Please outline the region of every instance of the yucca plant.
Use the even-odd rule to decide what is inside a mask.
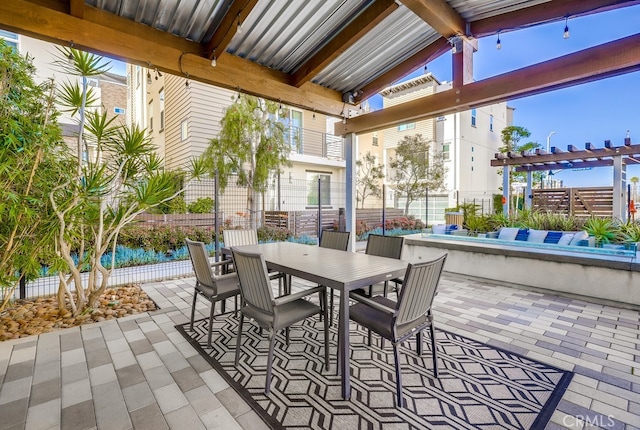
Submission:
[[[616,240],[618,228],[616,222],[610,218],[605,218],[591,217],[584,223],[584,229],[589,235],[594,237],[597,245],[607,244]]]
[[[640,242],[640,222],[627,222],[627,223],[619,226],[620,237],[624,243],[633,243]]]

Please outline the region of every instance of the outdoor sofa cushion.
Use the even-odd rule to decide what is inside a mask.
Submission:
[[[559,245],[570,245],[571,242],[575,235],[576,234],[570,233],[563,233],[560,239],[557,243]]]
[[[544,243],[546,237],[548,233],[546,230],[538,230],[530,229],[528,235],[527,241],[529,242],[536,243]]]
[[[569,245],[572,246],[578,246],[582,240],[586,240],[589,236],[587,232],[583,230],[576,233],[575,233]]]
[[[499,232],[498,237],[498,239],[503,240],[515,240],[517,235],[519,231],[519,228],[515,227],[502,227]]]

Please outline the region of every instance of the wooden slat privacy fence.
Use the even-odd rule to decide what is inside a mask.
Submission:
[[[566,188],[544,189],[536,189],[532,190],[533,199],[531,207],[535,210],[546,211],[579,217],[613,217],[613,187],[590,187],[588,188]]]
[[[316,237],[318,229],[318,210],[304,210],[300,211],[264,211],[264,225],[274,227],[285,228],[291,231],[293,235],[298,236],[306,235]],[[136,217],[137,225],[147,227],[153,227],[166,225],[175,226],[214,227],[215,217],[213,213],[203,214],[148,214],[144,213]],[[382,224],[382,209],[356,209],[356,218],[358,222],[365,222],[368,226],[373,227]],[[339,226],[340,218],[338,209],[325,209],[321,215],[323,229],[332,229]],[[404,216],[403,209],[386,209],[386,220]],[[247,221],[239,217],[234,217],[234,227],[240,226],[248,229]],[[219,222],[221,226],[225,217],[222,213]]]

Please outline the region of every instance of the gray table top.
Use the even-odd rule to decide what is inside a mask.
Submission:
[[[407,262],[400,260],[364,254],[324,248],[288,242],[276,242],[256,245],[241,246],[236,248],[245,252],[262,253],[269,268],[317,283],[338,290],[350,291],[359,288],[403,276],[407,267]]]

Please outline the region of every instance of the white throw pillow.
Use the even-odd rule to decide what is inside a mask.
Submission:
[[[544,241],[546,237],[548,232],[545,230],[538,230],[530,229],[528,235],[527,240],[528,242],[537,243],[544,243]]]
[[[437,224],[439,225],[434,225],[432,226],[432,230],[433,234],[446,234],[446,225],[444,224]]]
[[[574,234],[574,236],[571,241],[569,245],[572,246],[576,246],[580,243],[579,242],[583,240],[588,239],[589,235],[586,231],[581,231],[579,232]]]
[[[519,228],[515,227],[510,228],[508,227],[502,227],[500,230],[498,235],[498,239],[503,240],[511,241],[515,240],[519,230]]]
[[[571,233],[564,233],[559,240],[557,244],[560,245],[570,245],[571,242],[575,235]]]

